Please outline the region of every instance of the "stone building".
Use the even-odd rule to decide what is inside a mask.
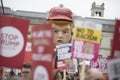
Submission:
[[[102,17],[104,16],[104,3],[103,3],[100,5],[96,5],[95,1],[92,5],[91,12],[91,16],[95,16]]]
[[[104,57],[108,57],[110,55],[111,47],[111,43],[113,38],[113,34],[115,22],[115,20],[100,18],[102,17],[97,18],[93,17],[95,18],[91,17],[87,17],[83,18],[79,16],[74,15],[74,21],[75,19],[82,20],[91,21],[97,23],[102,24],[102,32],[101,45],[99,51],[99,55],[102,55]],[[47,15],[47,11],[46,13],[40,12],[24,11],[18,10],[14,11],[7,7],[4,7],[4,11],[5,15],[13,16],[21,18],[30,20],[29,31],[28,35],[28,39],[30,38],[30,34],[31,28],[32,25],[37,24],[45,23]],[[93,6],[94,7],[95,7],[95,3],[93,3],[92,8],[91,10],[94,11],[90,14],[93,16],[95,16],[95,14],[97,10],[94,10]],[[100,11],[102,12],[98,15],[103,16],[103,10]],[[2,14],[2,9],[0,6],[0,14]],[[104,4],[100,5],[103,7],[104,10]]]

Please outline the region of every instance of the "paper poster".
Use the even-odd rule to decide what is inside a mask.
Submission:
[[[56,46],[57,52],[57,56],[58,60],[61,60],[70,59],[72,55],[71,52],[71,44],[70,43],[68,44],[64,44],[58,45]]]
[[[120,80],[120,58],[118,59],[113,59],[109,61],[108,66],[108,76],[109,80]]]
[[[0,15],[0,66],[8,67],[13,68],[22,68],[24,57],[25,49],[27,38],[28,31],[29,21],[24,19],[17,18],[8,16]]]
[[[40,80],[38,79],[43,80],[53,80],[53,72],[52,74],[53,70],[53,64],[52,66],[53,62],[53,46],[54,48],[53,43],[53,33],[52,28],[50,24],[40,24],[38,25],[34,25],[32,28],[32,63],[33,67],[32,70],[33,75],[32,76],[32,80]]]
[[[74,31],[72,43],[72,56],[73,58],[82,59],[93,60],[91,59],[97,60],[98,53],[99,51],[99,47],[101,36],[101,27],[100,23],[99,25],[95,23],[92,23],[92,21],[90,25],[90,21],[89,23],[85,23],[85,24],[89,24],[84,26],[84,25],[81,26],[80,24],[76,26],[75,25]]]

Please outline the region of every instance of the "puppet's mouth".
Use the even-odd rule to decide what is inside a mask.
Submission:
[[[63,43],[63,41],[61,40],[57,40],[58,43]]]

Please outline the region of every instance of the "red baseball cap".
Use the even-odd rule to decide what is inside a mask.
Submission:
[[[72,22],[73,16],[72,18],[72,13],[70,9],[61,7],[54,7],[49,11],[48,15],[47,20],[67,20]]]

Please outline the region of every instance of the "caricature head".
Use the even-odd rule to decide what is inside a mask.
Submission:
[[[64,44],[69,42],[71,38],[72,28],[72,22],[73,24],[72,18],[72,14],[71,10],[67,9],[69,8],[58,7],[54,7],[49,11],[47,19],[47,23],[51,23],[52,25],[52,26],[54,33],[54,44],[55,46],[60,44]]]

